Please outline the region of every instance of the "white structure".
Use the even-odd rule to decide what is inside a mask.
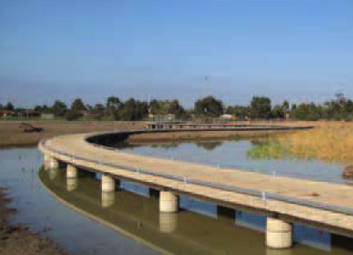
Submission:
[[[289,248],[292,246],[292,226],[291,224],[278,219],[267,217],[266,241],[266,243],[267,247],[272,248],[280,249]]]
[[[178,210],[178,196],[168,191],[160,191],[160,204],[159,202],[160,207],[160,211],[163,212],[171,213],[179,211]]]

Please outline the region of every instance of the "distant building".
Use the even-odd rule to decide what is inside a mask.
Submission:
[[[173,114],[157,115],[149,114],[148,117],[149,120],[152,121],[174,121],[175,119],[175,115]]]
[[[230,119],[228,120],[232,119],[235,119],[235,116],[230,114],[224,114],[219,117],[222,119]]]
[[[55,118],[54,114],[47,114],[43,113],[40,115],[41,119],[51,120]]]
[[[16,113],[14,111],[10,110],[2,109],[4,110],[0,110],[0,116],[5,118],[10,117],[12,117],[16,115]]]
[[[21,114],[25,117],[40,117],[41,113],[37,111],[33,110],[28,110],[22,113],[24,114]]]

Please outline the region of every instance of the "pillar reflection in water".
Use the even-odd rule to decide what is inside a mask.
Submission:
[[[266,255],[292,255],[293,253],[293,249],[275,249],[267,248],[266,251]]]
[[[66,174],[67,178],[77,178],[78,176],[78,170],[74,165],[68,164],[67,167]]]
[[[77,178],[67,178],[67,190],[71,192],[72,191],[73,191],[77,188],[78,180]]]
[[[165,233],[171,233],[176,229],[177,225],[177,213],[160,212],[159,215],[159,224],[160,232]]]
[[[107,208],[113,206],[115,201],[115,192],[104,192],[103,190],[102,195],[102,200],[101,202],[102,208]]]
[[[49,172],[49,178],[52,180],[56,178],[54,177],[56,177],[58,173],[58,169],[50,169]]]

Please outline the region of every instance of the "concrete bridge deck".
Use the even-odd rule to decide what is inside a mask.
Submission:
[[[177,161],[134,155],[117,150],[108,149],[103,146],[98,146],[86,141],[89,137],[102,135],[98,134],[80,134],[60,136],[46,141],[39,144],[39,149],[45,154],[58,160],[80,168],[104,173],[118,179],[125,179],[146,185],[160,190],[171,191],[177,194],[184,194],[233,208],[239,208],[268,215],[270,217],[277,218],[287,222],[300,222],[341,234],[353,237],[353,187],[344,185],[333,184],[282,177],[277,177],[254,173]],[[116,134],[126,134],[145,131],[139,130],[137,131],[117,131]]]

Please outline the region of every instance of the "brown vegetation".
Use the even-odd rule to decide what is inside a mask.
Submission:
[[[291,155],[310,158],[316,158],[328,162],[339,162],[348,164],[353,163],[353,124],[344,122],[332,122],[322,121],[324,122],[319,122],[316,128],[311,130],[295,132],[292,132],[284,136],[279,136],[278,138],[281,143]]]

